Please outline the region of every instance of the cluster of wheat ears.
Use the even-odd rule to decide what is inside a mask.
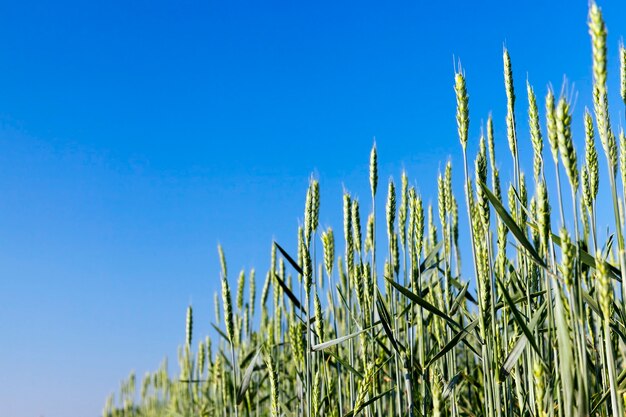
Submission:
[[[480,138],[472,172],[468,159],[469,101],[462,69],[455,72],[458,134],[464,158],[464,200],[460,205],[452,190],[452,168],[449,162],[438,179],[437,207],[424,207],[420,196],[403,173],[399,191],[391,180],[388,185],[385,220],[374,216],[378,189],[377,153],[374,146],[370,158],[371,211],[363,234],[359,202],[344,194],[342,254],[337,254],[333,229],[318,230],[320,195],[318,181],[312,180],[306,196],[304,223],[298,230],[298,251],[293,257],[276,242],[271,247],[271,263],[258,301],[254,271],[240,273],[234,303],[231,294],[225,256],[220,246],[222,298],[215,297],[217,341],[207,338],[192,348],[192,308],[187,309],[187,341],[179,350],[180,373],[170,377],[165,361],[159,371],[145,376],[138,396],[134,374],[124,382],[117,402],[110,396],[103,416],[407,416],[567,417],[572,416],[625,416],[626,396],[626,252],[623,229],[626,188],[626,138],[622,130],[616,139],[608,110],[606,29],[599,7],[591,3],[588,20],[593,52],[593,112],[584,113],[584,163],[579,164],[572,136],[570,102],[549,90],[545,99],[545,135],[533,87],[527,83],[529,133],[533,152],[533,188],[529,188],[518,157],[513,79],[509,53],[504,50],[504,74],[507,103],[506,128],[514,171],[504,200],[495,154],[492,118]],[[601,205],[616,226],[599,242],[597,202],[601,171],[613,204]],[[472,269],[467,278],[460,272],[459,228],[469,229]],[[620,48],[621,96],[626,105],[626,53],[623,44]],[[387,240],[383,250],[375,233],[377,221],[386,222]],[[547,187],[544,166],[551,160],[556,178]],[[458,220],[459,206],[466,208],[470,225],[460,226]],[[606,157],[600,159],[595,146],[597,137]],[[542,150],[547,135],[551,159]]]

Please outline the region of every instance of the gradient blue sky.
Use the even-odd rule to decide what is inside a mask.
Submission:
[[[586,23],[587,1],[515,1],[371,2],[186,1],[40,2],[25,1],[0,3],[0,415],[10,417],[97,416],[106,397],[133,368],[140,375],[156,368],[165,354],[170,357],[170,370],[176,370],[175,351],[184,338],[185,307],[193,302],[197,334],[206,334],[213,319],[212,293],[219,288],[216,243],[224,244],[232,279],[240,268],[255,266],[263,278],[273,237],[292,249],[310,173],[320,178],[322,197],[321,225],[341,229],[341,192],[344,187],[367,202],[367,157],[375,135],[378,146],[382,181],[406,169],[429,201],[438,171],[449,157],[460,167],[453,88],[453,56],[460,57],[466,71],[472,120],[471,139],[475,143],[488,112],[493,111],[503,175],[510,174],[505,143],[502,49],[506,43],[513,58],[523,156],[528,158],[525,81],[527,75],[542,98],[549,82],[559,90],[565,73],[579,92],[573,123],[582,125],[581,110],[590,103],[591,63]],[[601,1],[609,29],[611,101],[618,102],[616,60],[619,35],[626,33],[624,1]]]

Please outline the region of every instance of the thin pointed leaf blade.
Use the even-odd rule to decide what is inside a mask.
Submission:
[[[444,389],[442,393],[442,398],[447,399],[452,392],[452,391],[463,379],[463,374],[459,371],[448,383]]]
[[[311,349],[314,351],[320,351],[344,342],[345,341],[355,337],[363,333],[364,332],[368,331],[377,325],[376,323],[374,326],[371,326],[350,334],[346,335],[312,346]]]
[[[562,292],[560,287],[553,277],[552,284],[555,294],[555,318],[556,326],[557,344],[559,351],[559,371],[564,394],[564,399],[565,411],[567,415],[573,414],[574,380],[571,367],[574,363],[572,342],[569,333],[569,328],[564,305],[561,298]]]
[[[388,394],[393,391],[393,388],[390,388],[384,392],[373,397],[367,401],[364,402],[359,410],[352,410],[345,414],[344,415],[343,417],[351,417],[355,416],[355,411],[358,413],[366,407],[377,401]]]
[[[276,280],[279,284],[283,290],[285,294],[291,300],[295,307],[296,307],[301,310],[306,315],[306,311],[298,299],[292,292],[289,288],[277,274],[273,274]]]
[[[400,350],[396,341],[394,337],[393,332],[391,328],[391,318],[380,293],[381,292],[377,292],[377,297],[376,304],[381,323],[387,337],[398,354],[400,354]]]
[[[500,370],[500,377],[502,381],[508,374],[509,376],[511,370],[521,355],[528,341],[525,334],[522,334],[518,339],[508,355]],[[534,315],[528,327],[531,332],[534,331],[535,327],[539,324],[547,305],[545,301]]]
[[[385,276],[385,278],[393,287],[410,300],[421,307],[435,315],[436,315],[443,319],[458,329],[460,326],[456,321],[446,314],[416,294],[389,278]]]
[[[324,352],[324,353],[329,355],[332,357],[340,364],[345,368],[357,376],[358,377],[363,379],[364,375],[353,367],[345,360],[339,357],[339,355],[335,353],[331,350],[329,350]]]
[[[211,323],[212,327],[217,331],[219,335],[223,337],[229,344],[230,342],[230,341],[228,337],[218,326],[213,323]]]
[[[425,366],[426,369],[437,360],[442,357],[452,349],[459,343],[469,334],[474,330],[478,323],[478,319],[476,319],[466,327],[453,336],[447,344],[434,356],[429,360]]]
[[[286,251],[276,242],[274,242],[275,245],[281,253],[285,258],[299,274],[303,275],[303,270]]]
[[[483,188],[490,202],[498,215],[507,227],[515,237],[519,244],[521,244],[534,259],[538,264],[545,267],[545,263],[541,258],[536,250],[525,234],[502,205],[498,198],[493,194],[483,182],[478,181],[479,186]]]
[[[435,245],[426,256],[423,262],[420,264],[419,269],[420,273],[424,273],[429,269],[437,265],[438,264],[437,259],[437,255],[442,246],[444,242],[443,240]]]
[[[455,315],[457,310],[462,304],[462,302],[466,295],[469,286],[469,282],[466,282],[463,286],[461,290],[453,302],[453,303],[450,309],[450,315],[453,316]]]
[[[252,374],[257,363],[261,351],[259,348],[247,367],[241,382],[237,396],[237,404],[239,405],[242,401],[246,392],[249,387],[251,380]]]
[[[514,318],[522,330],[528,341],[538,354],[540,357],[542,353],[538,346],[533,334],[529,329],[523,318],[517,309],[517,308],[507,289],[498,277],[496,280],[501,289],[501,290],[506,302],[511,310],[513,314]]]

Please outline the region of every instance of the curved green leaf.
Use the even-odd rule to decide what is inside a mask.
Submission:
[[[503,206],[499,200],[488,188],[483,182],[479,181],[477,182],[483,189],[496,212],[500,218],[515,237],[519,244],[521,244],[539,265],[545,267],[546,265],[532,244],[528,239],[526,235],[521,229]]]

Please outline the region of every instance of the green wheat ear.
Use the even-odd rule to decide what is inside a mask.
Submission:
[[[495,143],[494,134],[493,119],[491,113],[488,115],[486,131],[487,130],[488,153],[490,164],[492,171],[496,169],[496,164]]]
[[[319,181],[313,179],[312,186],[312,196],[313,210],[312,214],[311,225],[313,233],[317,231],[319,224],[320,199],[320,192]]]
[[[433,413],[433,417],[441,417],[444,415],[443,398],[443,385],[442,387],[440,372],[436,371],[433,376],[431,380],[431,389],[432,399]]]
[[[454,246],[458,248],[459,230],[458,204],[456,199],[453,194],[451,197],[451,202],[450,211],[452,219],[452,234]],[[459,257],[456,261],[460,261]],[[456,266],[460,269],[460,265]]]
[[[417,215],[417,209],[416,205],[417,201],[417,195],[414,187],[410,187],[408,193],[408,216],[409,214],[407,234],[408,248],[412,265],[416,265],[418,261],[418,256],[417,250],[418,246],[416,241]],[[417,273],[414,270],[410,272],[412,286],[415,287],[412,282],[415,282]]]
[[[369,213],[367,223],[366,229],[366,233],[365,248],[366,252],[368,252],[374,249],[374,222],[375,218],[373,213]]]
[[[221,265],[222,275],[225,279],[227,276],[227,268],[226,259],[221,245],[218,245],[218,252],[220,263]]]
[[[271,270],[266,273],[266,279],[265,279],[261,294],[261,307],[265,307],[269,294],[270,285],[272,280]]]
[[[610,119],[608,111],[608,98],[606,85],[607,73],[607,49],[606,44],[607,30],[600,10],[596,3],[592,1],[589,11],[589,31],[592,41],[594,88],[593,94],[595,115],[601,141],[609,162],[609,166],[614,176],[617,171],[617,147],[614,135],[611,130]]]
[[[307,298],[310,293],[312,284],[313,272],[313,267],[311,257],[308,249],[304,249],[302,252],[303,257],[302,259],[303,279],[303,283],[307,296]]]
[[[452,163],[449,159],[445,166],[444,177],[444,181],[446,201],[446,209],[449,214],[452,209],[453,200],[454,198],[452,188]]]
[[[585,162],[589,176],[589,192],[593,202],[596,199],[599,187],[599,176],[598,157],[595,145],[593,119],[588,109],[585,109],[584,121],[585,129]]]
[[[419,257],[421,253],[423,244],[425,225],[423,204],[421,196],[417,195],[415,199],[415,243],[417,256]]]
[[[322,233],[322,240],[324,255],[324,265],[327,273],[329,277],[332,276],[333,269],[335,256],[335,251],[334,234],[332,228],[329,227],[326,231]]]
[[[272,243],[271,247],[270,256],[270,274],[274,274],[277,273],[276,264],[276,245]]]
[[[395,184],[391,178],[388,185],[388,191],[386,207],[387,231],[388,239],[389,237],[390,242],[394,233],[394,227],[396,211],[396,197]]]
[[[535,360],[533,364],[533,376],[535,384],[536,402],[538,413],[538,417],[547,417],[547,413],[544,406],[544,400],[546,392],[544,372],[543,366],[539,360]]]
[[[250,271],[249,278],[250,283],[249,292],[249,300],[250,312],[250,316],[254,316],[255,311],[256,293],[256,276],[255,269],[251,269]]]
[[[606,260],[602,257],[602,253],[598,249],[596,256],[596,274],[598,293],[598,300],[601,311],[605,320],[609,320],[611,316],[611,311],[613,299],[613,289]]]
[[[562,271],[564,280],[567,287],[571,288],[573,284],[573,277],[575,272],[574,267],[575,260],[576,254],[576,248],[571,239],[570,235],[566,229],[562,228],[560,237],[561,241],[562,253]]]
[[[558,163],[558,142],[557,125],[555,113],[555,98],[552,89],[550,88],[547,93],[545,100],[546,118],[548,138],[549,143],[552,156],[555,163]]]
[[[197,375],[199,379],[203,376],[206,363],[206,349],[205,345],[203,341],[200,341],[198,346],[197,367]]]
[[[365,371],[363,379],[359,383],[357,396],[355,401],[354,410],[354,416],[358,415],[361,410],[363,410],[365,401],[366,401],[368,393],[371,389],[375,373],[375,363],[371,362],[368,362]]]
[[[601,13],[600,9],[595,2],[591,2],[589,10],[589,30],[592,40],[593,64],[593,69],[594,81],[601,86],[606,86],[606,57],[607,53],[606,40],[607,32],[604,20]]]
[[[589,174],[589,169],[587,165],[582,166],[581,175],[582,189],[583,201],[584,207],[589,211],[591,211],[593,207],[593,199],[591,191],[590,179]],[[583,220],[585,220],[586,216],[583,216]]]
[[[444,178],[440,173],[437,179],[437,201],[439,218],[443,233],[445,233],[447,229],[447,211],[446,196]]]
[[[218,291],[214,292],[214,304],[215,322],[219,324],[221,322],[220,311],[219,297],[217,292]]]
[[[305,244],[308,249],[310,245],[311,238],[314,228],[313,226],[315,222],[314,218],[315,216],[315,211],[314,180],[311,180],[309,187],[307,191],[305,203],[304,224],[304,232]]]
[[[455,74],[455,84],[454,88],[456,93],[457,109],[456,117],[457,121],[458,134],[461,145],[464,151],[466,150],[468,140],[469,118],[469,102],[464,75],[459,65],[459,68]]]
[[[563,96],[558,103],[556,111],[556,121],[558,144],[565,169],[571,185],[574,190],[578,189],[579,183],[578,173],[576,152],[574,148],[571,131],[571,117],[569,105],[566,99]]]
[[[316,417],[319,413],[321,405],[321,381],[319,368],[315,373],[313,384],[313,388],[312,411],[312,415]]]
[[[548,194],[545,182],[542,181],[537,184],[537,217],[539,228],[542,247],[544,251],[548,251],[551,227],[550,214],[550,206]]]
[[[370,186],[373,198],[376,194],[378,182],[378,172],[377,151],[376,144],[374,141],[371,151],[370,155],[369,174]]]
[[[479,144],[479,150],[475,162],[475,175],[477,180],[484,184],[487,182],[487,164],[485,142],[484,136],[481,136]],[[490,215],[489,201],[488,201],[485,189],[479,186],[477,189],[477,200],[479,213],[482,226],[485,230],[489,227]]]
[[[406,173],[403,169],[401,177],[401,188],[400,205],[398,213],[400,242],[403,247],[407,246],[406,245],[406,227],[408,207],[407,199],[408,195],[408,178]]]
[[[264,355],[264,359],[268,372],[270,383],[270,391],[271,417],[279,417],[281,413],[280,411],[279,394],[279,376],[278,371],[276,367],[275,362],[273,357],[267,348],[265,348]]]
[[[226,332],[230,342],[234,342],[234,333],[233,311],[231,295],[229,284],[225,274],[223,274],[221,282],[222,286],[222,299],[224,315],[224,319],[226,328]],[[223,252],[220,245],[219,248],[220,254],[223,259]],[[222,265],[225,267],[225,260]]]
[[[360,214],[359,203],[357,199],[353,199],[351,206],[352,225],[353,237],[353,242],[357,253],[361,253],[361,245],[362,241],[361,226]]]
[[[320,341],[323,341],[325,337],[324,330],[323,313],[322,306],[317,292],[316,290],[314,297],[314,306],[315,316],[316,324],[315,322],[317,334]]]
[[[533,170],[535,182],[537,183],[541,177],[543,172],[543,140],[540,127],[538,108],[534,91],[528,80],[527,83],[527,91],[529,104],[528,113],[530,132],[532,148],[533,148]]]
[[[193,324],[193,314],[192,307],[190,304],[187,309],[186,320],[186,347],[190,347],[192,342]]]
[[[345,252],[347,267],[347,273],[351,274],[353,270],[354,260],[354,247],[352,229],[352,200],[349,194],[346,191],[343,198],[343,210],[344,232],[344,236],[346,244]]]
[[[236,302],[236,303],[238,311],[241,311],[243,307],[244,296],[245,284],[245,274],[244,270],[241,270],[238,279]]]
[[[507,114],[506,119],[507,131],[507,135],[509,143],[509,148],[514,159],[517,158],[518,150],[516,135],[515,117],[514,113],[515,103],[515,97],[513,81],[513,74],[510,56],[508,50],[504,47],[503,55],[504,73],[506,97],[507,97]]]

